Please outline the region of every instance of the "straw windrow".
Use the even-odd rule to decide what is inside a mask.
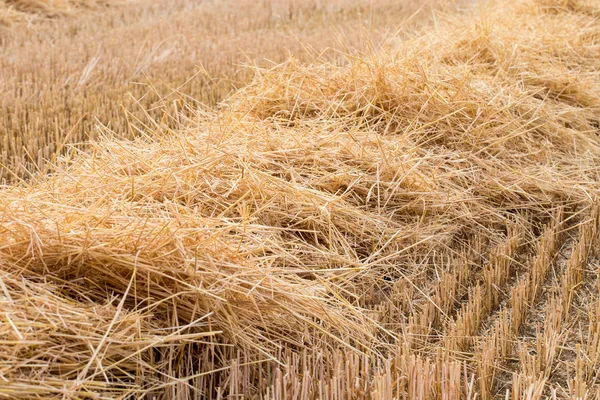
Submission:
[[[350,58],[347,65],[286,63],[269,70],[258,70],[252,83],[229,98],[216,114],[172,115],[177,127],[162,120],[147,124],[136,141],[115,140],[110,133],[84,153],[73,150],[55,163],[54,173],[26,185],[6,187],[0,193],[0,267],[17,296],[5,291],[0,348],[0,376],[29,396],[112,397],[116,392],[160,397],[339,399],[375,398],[448,399],[503,396],[536,399],[545,396],[597,396],[598,283],[585,286],[584,276],[596,277],[600,144],[599,134],[600,82],[599,9],[595,3],[524,0],[509,4],[495,3],[469,17],[450,17],[428,35],[403,42],[391,40],[383,50]],[[28,298],[47,298],[57,311],[41,320],[24,312]],[[584,325],[591,339],[582,341],[578,327]],[[19,352],[29,340],[41,346]],[[32,357],[42,362],[14,368]],[[529,336],[537,330],[544,343]],[[24,328],[28,317],[38,322]],[[537,342],[539,353],[529,350]]]
[[[427,26],[432,8],[455,7],[456,0],[429,0],[424,4],[419,0],[347,0],[332,2],[317,0],[223,0],[219,1],[193,0],[0,0],[0,185],[43,174],[67,145],[75,144],[85,149],[85,141],[98,139],[98,123],[111,127],[122,138],[132,139],[139,133],[130,126],[131,121],[162,118],[165,112],[180,114],[185,112],[187,103],[215,106],[237,87],[246,84],[252,77],[252,70],[243,65],[275,65],[286,60],[291,53],[301,61],[322,60],[344,62],[344,52],[352,53],[377,46],[392,32],[399,31],[405,34],[418,26]],[[169,123],[172,128],[179,126],[177,118]]]

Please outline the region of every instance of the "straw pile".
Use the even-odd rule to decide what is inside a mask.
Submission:
[[[142,133],[135,141],[102,140],[83,155],[74,151],[56,164],[54,173],[29,185],[6,187],[0,194],[0,322],[0,394],[9,397],[56,397],[249,398],[346,399],[369,398],[492,398],[497,395],[531,399],[547,396],[598,399],[600,356],[600,304],[597,256],[599,228],[600,98],[600,7],[593,1],[521,0],[512,4],[493,4],[469,19],[451,17],[428,35],[403,42],[390,41],[383,51],[350,59],[348,65],[302,65],[292,60],[271,70],[258,70],[253,83],[230,98],[215,115],[198,112],[194,120],[173,114],[151,125],[131,125]],[[180,119],[176,130],[167,118]]]

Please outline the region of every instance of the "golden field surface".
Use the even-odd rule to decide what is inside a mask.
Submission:
[[[266,1],[244,0],[205,1],[191,0],[74,0],[5,0],[0,2],[0,171],[0,184],[37,174],[64,144],[85,142],[98,136],[97,125],[105,125],[127,139],[136,135],[129,127],[131,119],[162,118],[165,107],[176,111],[184,99],[213,106],[237,86],[246,83],[253,73],[241,64],[267,65],[267,60],[278,63],[287,60],[291,53],[300,61],[311,61],[330,47],[344,52],[367,47],[384,39],[386,33],[417,25],[431,14],[432,7],[443,5],[439,0],[422,4],[415,0],[347,0],[330,2],[318,0],[280,0]],[[329,61],[341,58],[340,53],[330,50],[321,57]]]
[[[6,184],[0,188],[0,398],[143,399],[600,399],[600,3],[595,0],[520,0],[470,5],[466,12],[422,15],[402,24],[418,3],[362,2],[199,2],[178,0],[168,3],[63,2],[60,10],[6,8],[15,16],[4,27],[0,59]],[[237,64],[245,60],[256,67],[247,70]]]

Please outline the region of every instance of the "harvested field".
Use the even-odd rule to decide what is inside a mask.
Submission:
[[[31,22],[43,18],[54,18],[66,16],[72,16],[84,10],[92,10],[103,6],[107,6],[125,2],[126,0],[2,0],[0,3],[0,25],[8,25],[16,23]]]
[[[214,106],[236,87],[245,84],[252,76],[252,70],[241,65],[268,65],[265,59],[277,63],[286,61],[291,51],[300,62],[319,58],[330,61],[343,59],[340,52],[355,52],[377,44],[391,32],[416,26],[429,18],[433,7],[440,7],[444,2],[440,0],[424,3],[414,0],[347,0],[335,2],[278,0],[274,1],[236,0],[213,1],[205,0],[132,0],[75,1],[21,0],[17,1],[0,1],[0,156],[0,184],[37,174],[64,144],[85,142],[98,136],[97,125],[106,125],[127,139],[136,134],[128,129],[130,120],[152,118],[161,120],[165,111],[176,112],[183,106],[181,100]]]
[[[53,163],[52,173],[0,190],[0,380],[0,396],[73,398],[362,399],[600,399],[600,289],[598,253],[600,246],[600,6],[596,1],[522,0],[491,3],[466,15],[439,18],[429,32],[411,39],[391,38],[381,50],[349,55],[345,63],[289,61],[267,69],[257,69],[251,83],[228,97],[218,110],[198,109],[194,101],[126,126],[137,133],[135,140],[123,140],[107,126],[85,152],[72,147]]]

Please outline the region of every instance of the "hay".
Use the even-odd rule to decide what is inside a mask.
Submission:
[[[5,292],[2,331],[11,338],[0,342],[1,377],[27,396],[111,397],[116,393],[163,398],[261,396],[268,398],[450,398],[503,395],[506,390],[518,397],[535,398],[552,393],[596,393],[597,348],[582,337],[597,332],[598,285],[582,288],[584,275],[597,283],[597,269],[584,270],[597,249],[600,142],[598,138],[600,104],[598,7],[595,3],[527,0],[490,6],[469,19],[450,17],[429,35],[402,42],[391,41],[383,51],[351,58],[348,65],[303,65],[292,61],[269,70],[257,70],[254,82],[231,97],[215,115],[198,114],[196,119],[181,118],[178,130],[164,120],[141,128],[145,134],[133,141],[102,140],[83,155],[74,151],[55,165],[56,172],[29,185],[6,187],[0,194],[0,268],[16,295]],[[58,311],[42,320],[24,310],[29,299],[46,298]],[[544,306],[560,288],[570,296],[563,307],[565,323],[557,327],[553,309]],[[546,362],[539,362],[531,348],[538,328],[549,338]],[[579,243],[571,261],[561,263],[563,244]],[[26,321],[37,321],[21,339]],[[30,342],[44,345],[21,352]],[[573,325],[591,327],[573,333]]]

